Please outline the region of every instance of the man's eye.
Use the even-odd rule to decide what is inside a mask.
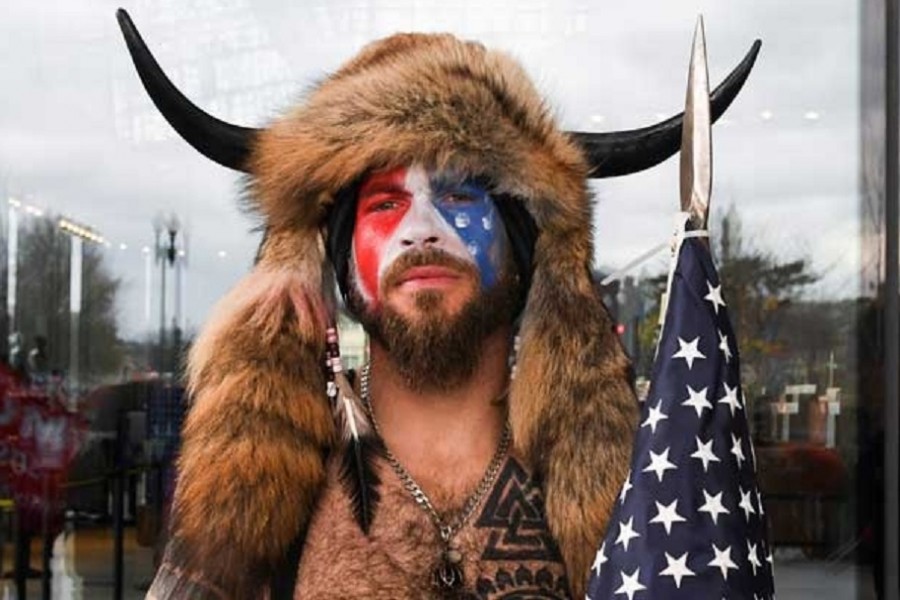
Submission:
[[[473,195],[463,192],[457,192],[445,195],[443,198],[444,201],[451,204],[469,204],[473,203],[477,200]]]
[[[367,207],[365,211],[370,213],[391,211],[397,208],[399,204],[396,200],[390,199],[392,200],[383,200],[370,203]]]

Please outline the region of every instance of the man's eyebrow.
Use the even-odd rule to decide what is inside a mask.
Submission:
[[[396,181],[384,180],[377,180],[363,185],[360,191],[360,196],[364,196],[379,193],[401,193],[410,194],[409,190],[402,184]]]
[[[434,190],[441,190],[449,188],[459,187],[463,185],[467,182],[467,179],[459,175],[447,173],[438,173],[430,175],[429,179],[429,185]]]
[[[432,188],[435,192],[458,191],[465,191],[465,190],[482,192],[487,194],[491,193],[488,185],[479,178],[448,175],[437,175],[431,177],[429,182]]]

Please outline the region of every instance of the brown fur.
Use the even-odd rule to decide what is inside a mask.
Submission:
[[[510,416],[516,442],[543,481],[548,522],[563,554],[575,598],[584,597],[591,561],[605,529],[621,484],[627,475],[638,406],[629,382],[629,363],[613,330],[613,325],[588,278],[588,264],[565,258],[566,249],[547,249],[537,268],[522,327],[518,374],[511,389]],[[561,244],[560,240],[542,240],[542,244]]]
[[[179,480],[173,505],[171,561],[234,598],[251,598],[265,583],[292,540],[307,523],[324,476],[324,456],[334,437],[332,418],[322,392],[324,382],[319,364],[324,348],[325,309],[321,295],[322,253],[313,234],[302,236],[271,234],[259,265],[222,301],[192,350],[189,365],[190,386],[194,401],[183,432],[184,443],[179,463]]]
[[[555,125],[547,109],[521,67],[504,54],[488,51],[478,43],[463,43],[450,36],[404,35],[391,37],[364,49],[361,55],[322,84],[303,105],[264,131],[251,161],[255,198],[269,223],[318,219],[322,208],[336,192],[367,170],[420,163],[431,168],[451,168],[465,174],[487,175],[500,191],[527,199],[531,210],[542,225],[562,217],[567,223],[582,216],[587,168],[580,151]]]
[[[589,567],[627,468],[637,407],[628,379],[628,363],[589,275],[592,258],[591,203],[585,182],[588,168],[579,148],[559,128],[521,67],[504,54],[445,35],[408,35],[377,41],[314,90],[303,104],[270,126],[259,137],[250,162],[252,199],[273,233],[258,267],[223,303],[191,355],[191,384],[196,400],[186,428],[174,527],[188,558],[224,589],[246,591],[268,575],[292,535],[308,524],[311,508],[324,476],[322,458],[334,435],[324,398],[319,363],[323,346],[325,301],[320,295],[325,268],[317,229],[336,192],[369,170],[412,164],[487,177],[499,192],[524,201],[541,232],[536,246],[534,279],[523,318],[520,363],[509,403],[515,443],[544,483],[548,521],[564,555],[575,597],[583,597]]]

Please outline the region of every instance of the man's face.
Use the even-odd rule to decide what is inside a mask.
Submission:
[[[511,323],[519,288],[512,273],[508,239],[502,220],[488,192],[475,182],[411,167],[376,173],[361,183],[353,239],[350,305],[371,336],[389,351],[399,372],[416,389],[448,389],[471,376],[481,357],[480,341],[502,325]]]
[[[403,315],[413,316],[422,297],[436,298],[448,314],[455,314],[472,298],[493,288],[499,281],[508,249],[506,233],[490,194],[479,183],[444,173],[428,172],[419,166],[373,173],[360,186],[353,242],[354,285],[368,312],[378,313],[385,303]]]

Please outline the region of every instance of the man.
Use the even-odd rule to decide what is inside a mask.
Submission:
[[[349,304],[371,335],[371,367],[364,370],[363,401],[387,449],[378,514],[366,536],[354,521],[347,496],[333,468],[306,538],[299,578],[300,597],[429,597],[446,588],[462,597],[492,597],[513,591],[533,597],[562,598],[569,594],[565,570],[543,515],[541,494],[521,456],[511,455],[506,403],[513,320],[521,291],[506,229],[489,192],[481,184],[450,173],[429,171],[416,165],[373,173],[366,178],[358,190],[352,246]],[[418,494],[432,506],[413,501]]]
[[[680,140],[679,118],[648,129],[608,134],[571,134],[561,131],[521,68],[506,55],[445,35],[397,35],[374,43],[314,89],[300,106],[262,131],[236,127],[210,117],[184,98],[165,77],[124,12],[118,16],[139,73],[156,105],[187,141],[218,163],[247,172],[254,205],[265,219],[266,234],[253,272],[219,304],[191,351],[189,375],[193,404],[186,422],[166,558],[149,593],[153,597],[369,597],[552,598],[583,597],[589,568],[626,472],[637,411],[626,358],[591,279],[592,243],[588,177],[618,175],[645,169],[674,153]],[[336,356],[334,282],[371,337],[371,361],[350,390]],[[753,60],[750,56],[713,99],[713,114],[721,114],[741,86]]]

